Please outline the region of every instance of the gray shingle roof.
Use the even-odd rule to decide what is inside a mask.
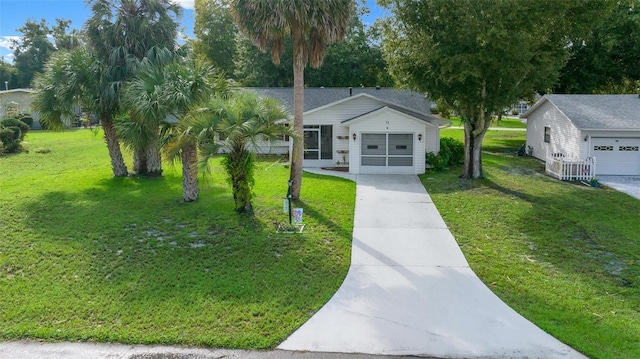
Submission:
[[[363,88],[355,87],[351,89],[353,96],[363,93],[368,94],[389,104],[404,107],[413,111],[430,114],[431,102],[425,98],[423,94],[407,90],[398,90],[391,88]],[[305,88],[304,97],[304,112],[350,97],[350,88]],[[293,88],[247,88],[255,91],[261,95],[273,97],[280,100],[292,113],[293,109]]]
[[[640,130],[640,99],[638,95],[569,95],[552,94],[544,96],[542,102],[545,99],[550,102],[566,115],[574,124],[580,130],[590,129],[615,130]],[[525,117],[539,106],[535,106],[521,117]]]

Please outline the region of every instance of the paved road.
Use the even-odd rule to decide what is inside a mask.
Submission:
[[[84,343],[43,343],[32,341],[0,342],[0,359],[7,359],[223,359],[353,359],[364,359],[371,358],[371,355],[356,355],[328,353],[294,352],[281,350],[267,351],[223,350],[219,349],[187,348],[160,346],[154,346]],[[400,357],[376,356],[376,359],[397,359]]]

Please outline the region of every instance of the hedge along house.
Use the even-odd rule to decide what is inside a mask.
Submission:
[[[425,153],[439,151],[440,128],[449,126],[450,122],[430,114],[431,102],[426,99],[424,95],[406,90],[397,90],[389,88],[306,88],[304,95],[304,154],[303,167],[348,167],[351,174],[419,174],[425,172]],[[252,88],[261,95],[277,98],[293,112],[293,88]],[[288,152],[291,140],[273,144],[271,152],[282,153]]]
[[[521,117],[526,118],[527,126],[526,144],[534,157],[547,161],[554,157],[563,157],[579,159],[595,158],[595,175],[640,175],[640,99],[638,95],[554,95],[545,95]]]

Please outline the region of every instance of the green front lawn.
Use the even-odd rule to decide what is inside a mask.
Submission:
[[[346,180],[305,174],[302,194],[305,228],[302,234],[276,234],[276,225],[288,217],[281,212],[287,188],[288,168],[271,160],[260,160],[256,170],[255,217],[236,215],[232,197],[221,166],[216,165],[211,179],[202,186],[199,200],[194,203],[182,203],[180,168],[166,165],[163,178],[112,178],[106,147],[101,137],[92,135],[88,129],[61,133],[31,132],[26,139],[30,153],[0,158],[0,340],[26,338],[133,343],[161,343],[236,348],[273,348],[303,323],[331,297],[344,279],[349,266],[356,184]],[[39,149],[51,149],[51,154],[35,153]]]
[[[519,118],[509,117],[503,117],[499,123],[496,118],[493,119],[491,127],[494,128],[516,128],[525,129],[527,124],[522,123]],[[463,126],[460,117],[453,117],[447,119],[452,122],[452,126],[459,127]]]
[[[167,166],[163,179],[112,179],[104,142],[85,129],[61,133],[33,132],[26,137],[31,153],[0,158],[0,339],[35,338],[50,340],[86,340],[131,343],[158,343],[240,348],[271,348],[283,340],[326,302],[341,284],[349,265],[355,186],[350,181],[305,174],[303,193],[306,228],[302,235],[275,234],[275,225],[286,218],[281,209],[289,170],[271,160],[259,161],[254,218],[236,215],[229,188],[219,165],[196,203],[181,203],[180,169]],[[640,354],[640,250],[639,201],[616,191],[560,182],[542,175],[543,165],[534,159],[513,157],[514,149],[524,141],[524,132],[489,131],[484,143],[486,180],[459,181],[460,167],[444,173],[426,173],[421,178],[474,270],[491,289],[516,310],[559,339],[592,358],[639,358]],[[462,130],[443,130],[441,135],[462,138]],[[46,155],[34,152],[39,148],[53,150]]]
[[[517,311],[557,338],[592,358],[640,358],[640,220],[640,201],[612,189],[598,189],[557,181],[545,176],[543,164],[535,159],[512,157],[515,147],[524,142],[524,132],[489,131],[484,144],[484,162],[485,180],[461,181],[457,177],[463,170],[455,167],[444,173],[426,173],[421,179],[462,249],[472,268],[493,291]],[[462,138],[461,130],[444,130],[441,135]]]

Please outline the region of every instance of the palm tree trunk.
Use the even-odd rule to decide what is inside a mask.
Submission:
[[[153,141],[155,142],[147,148],[147,175],[152,176],[162,176],[162,159],[157,141]]]
[[[103,116],[101,119],[105,140],[108,150],[110,156],[113,174],[116,177],[124,177],[128,175],[127,167],[124,162],[118,139],[116,133],[112,118],[109,116]]]
[[[242,213],[251,213],[253,209],[251,202],[252,197],[251,188],[251,182],[250,175],[253,171],[254,163],[253,155],[250,151],[246,150],[244,144],[230,149],[229,153],[225,157],[223,164],[231,182],[232,186],[232,192],[235,204],[235,210]]]
[[[197,200],[199,192],[199,188],[197,162],[197,149],[195,144],[189,144],[182,149],[181,156],[182,165],[183,185],[183,197],[186,202],[189,202]]]
[[[304,134],[303,123],[304,101],[304,70],[306,59],[304,38],[301,26],[292,26],[291,32],[292,36],[294,53],[293,69],[294,75],[294,118],[293,129],[296,136],[293,137],[293,143],[291,157],[291,165],[290,178],[292,182],[292,190],[291,194],[294,199],[299,199],[302,185],[302,172],[304,149]]]
[[[134,148],[133,159],[134,172],[139,175],[145,175],[148,171],[147,162],[147,155],[148,153],[146,149],[142,149]]]

